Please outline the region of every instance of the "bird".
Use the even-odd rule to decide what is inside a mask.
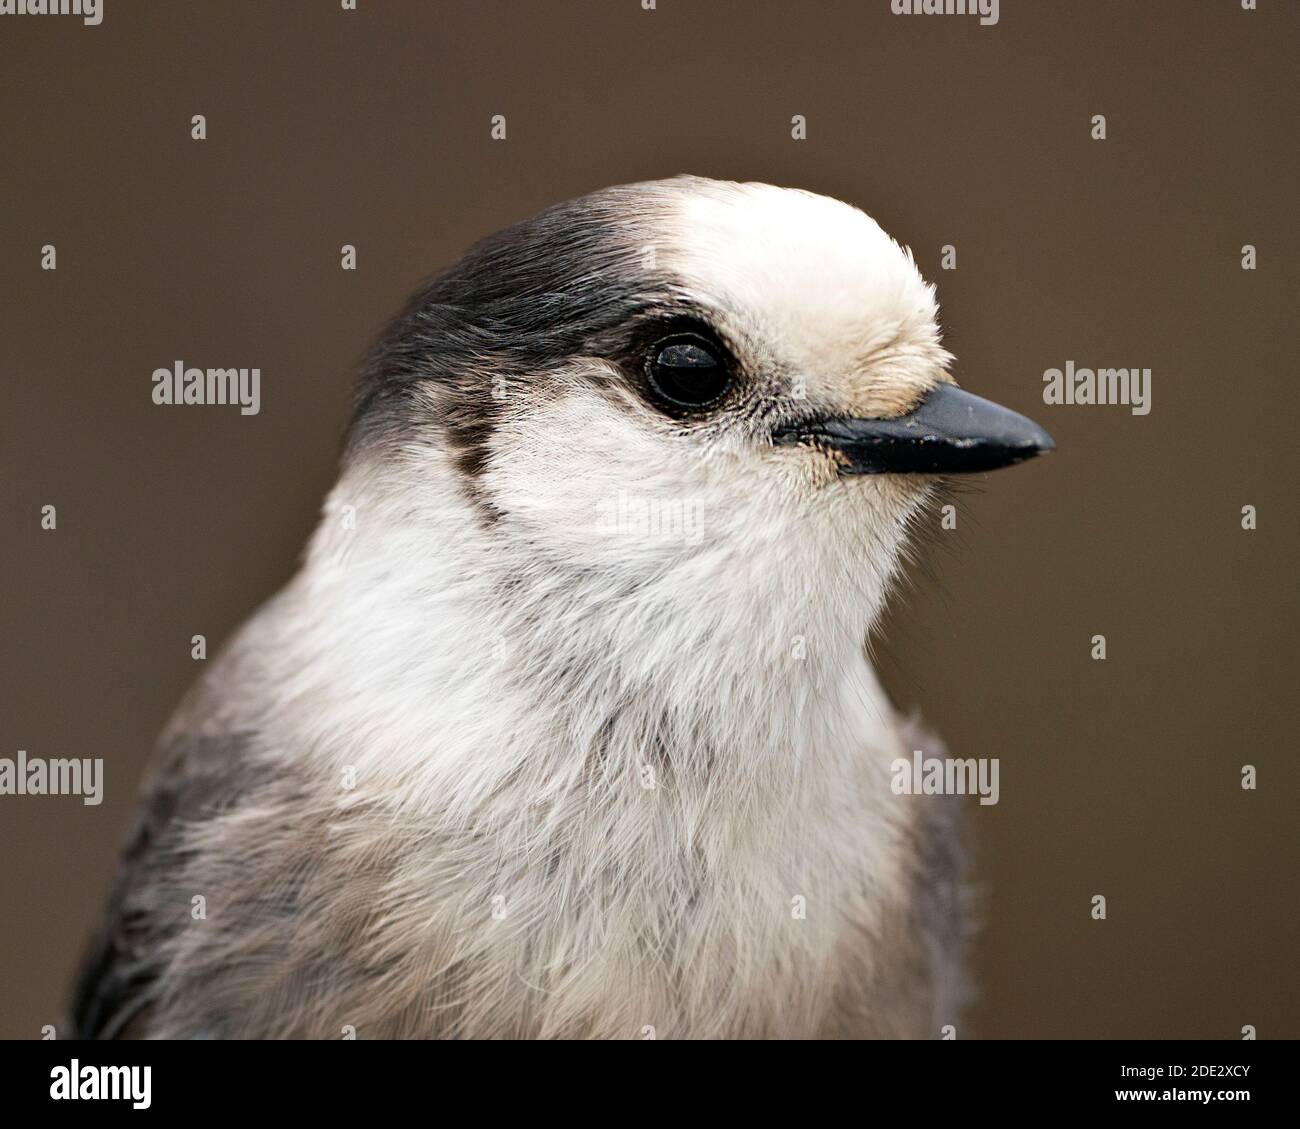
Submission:
[[[895,794],[889,766],[921,740],[881,686],[868,645],[934,498],[951,476],[1000,469],[1052,450],[1052,438],[1031,420],[957,386],[941,336],[936,295],[910,253],[858,207],[801,189],[683,176],[594,190],[486,237],[420,289],[363,358],[336,481],[296,573],[223,647],[162,731],[105,915],[73,991],[72,1022],[80,1038],[931,1038],[957,1020],[969,997],[969,846],[957,797]]]

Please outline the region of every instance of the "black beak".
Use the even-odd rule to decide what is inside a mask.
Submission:
[[[779,444],[804,443],[828,449],[841,456],[841,474],[947,474],[981,472],[1012,465],[1055,449],[1054,441],[1041,427],[1015,412],[947,383],[935,386],[910,414],[891,419],[838,418],[815,420],[779,429],[773,439]]]

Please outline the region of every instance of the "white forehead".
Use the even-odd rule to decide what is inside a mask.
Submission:
[[[867,351],[892,337],[917,335],[926,340],[932,335],[936,307],[932,288],[923,281],[910,255],[861,210],[829,197],[768,185],[697,181],[697,190],[679,195],[674,209],[672,266],[701,297],[750,314],[758,322],[757,331],[778,336],[794,349]]]

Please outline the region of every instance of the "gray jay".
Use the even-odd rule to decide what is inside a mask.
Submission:
[[[380,339],[364,368],[339,476],[297,576],[242,628],[187,697],[165,730],[103,930],[81,977],[73,1012],[82,1037],[929,1037],[956,1019],[962,993],[960,851],[948,798],[895,794],[888,767],[915,747],[868,660],[865,644],[900,567],[907,537],[943,476],[1009,466],[1052,447],[1031,421],[956,387],[940,339],[935,298],[906,251],[857,208],[803,191],[682,177],[597,191],[486,238],[422,290]]]

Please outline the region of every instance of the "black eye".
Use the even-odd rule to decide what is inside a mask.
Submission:
[[[727,390],[731,377],[726,358],[717,345],[696,334],[681,334],[661,340],[652,347],[647,359],[648,378],[655,393],[670,405],[688,408],[699,408],[717,401]]]

